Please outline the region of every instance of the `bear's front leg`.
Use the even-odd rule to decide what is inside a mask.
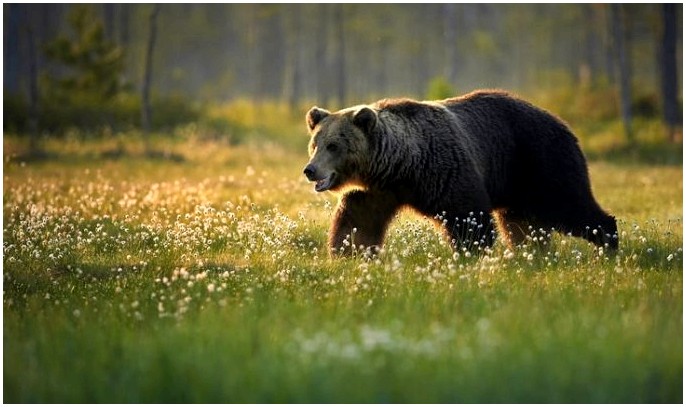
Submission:
[[[380,249],[387,229],[390,222],[400,206],[396,197],[390,193],[374,191],[361,191],[357,190],[345,194],[339,202],[330,231],[328,240],[330,255],[352,255],[362,247],[376,251]]]

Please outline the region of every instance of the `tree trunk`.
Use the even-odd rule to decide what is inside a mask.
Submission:
[[[334,60],[335,67],[337,74],[335,79],[336,84],[338,108],[345,106],[346,98],[346,62],[345,53],[346,49],[345,44],[345,31],[344,4],[337,4],[335,7],[333,22],[336,28],[336,33],[335,35],[338,46],[336,57]]]
[[[121,4],[119,11],[119,36],[118,40],[120,45],[125,49],[127,49],[129,42],[129,30],[130,8],[134,6],[127,4]]]
[[[33,28],[33,24],[31,20],[27,18],[28,24],[26,28],[28,47],[29,73],[29,103],[28,120],[29,142],[29,154],[33,156],[39,153],[39,131],[38,127],[39,121],[39,111],[38,72],[38,67],[36,47],[36,36]]]
[[[103,23],[105,38],[112,42],[116,42],[116,36],[115,32],[116,30],[115,23],[116,5],[111,3],[106,3],[102,5],[103,9]]]
[[[600,69],[597,57],[600,53],[598,49],[600,43],[596,29],[596,18],[595,5],[587,4],[579,6],[582,7],[584,30],[584,58],[579,68],[579,83],[582,89],[588,89],[596,82],[596,78]]]
[[[677,127],[680,121],[677,103],[677,70],[676,47],[677,40],[676,19],[677,8],[676,4],[662,4],[662,13],[663,28],[661,40],[658,65],[660,68],[660,76],[663,112],[665,124],[667,128],[667,136],[670,141],[675,142],[677,133]]]
[[[156,3],[150,15],[149,26],[149,34],[146,51],[144,78],[142,88],[142,100],[141,121],[145,142],[145,148],[147,153],[151,152],[150,139],[150,134],[152,115],[152,110],[150,102],[150,90],[152,79],[152,62],[157,30],[157,18],[160,8]]]
[[[129,31],[130,9],[134,5],[126,4],[119,4],[119,11],[118,21],[119,29],[117,41],[125,53],[125,68],[123,72],[125,82],[128,82],[130,77],[133,76],[131,66],[133,65],[131,53],[129,50]]]
[[[5,92],[15,94],[21,93],[21,89],[20,82],[23,78],[20,60],[20,32],[22,23],[22,19],[20,15],[20,4],[6,4],[4,7],[5,14],[4,15],[5,21],[3,42],[4,46],[3,53],[4,57],[3,59],[4,71],[3,84]]]
[[[302,11],[295,5],[291,5],[283,15],[285,34],[287,38],[287,46],[286,63],[283,87],[283,96],[288,105],[292,109],[296,109],[301,97],[301,91],[302,85],[301,80],[302,76],[301,55],[302,51],[301,42],[301,24],[302,26],[301,15]]]
[[[330,70],[329,33],[329,6],[326,4],[316,4],[317,12],[321,15],[316,21],[316,47],[314,62],[316,77],[317,99],[316,104],[320,106],[327,106],[330,98],[330,87],[329,74]]]
[[[612,25],[612,34],[615,53],[615,61],[617,65],[619,73],[620,101],[621,114],[624,125],[626,137],[630,144],[634,142],[631,124],[632,115],[631,106],[631,73],[627,53],[626,38],[623,17],[623,11],[620,4],[611,4],[610,9]]]
[[[615,60],[615,48],[613,42],[613,23],[610,9],[610,5],[604,4],[596,6],[601,8],[605,28],[606,26],[608,28],[603,30],[604,60],[605,69],[607,76],[608,84],[613,87],[616,83]]]
[[[261,25],[258,16],[260,6],[257,4],[246,4],[247,12],[246,10],[247,29],[245,33],[245,38],[247,50],[245,57],[247,69],[247,90],[253,100],[257,100],[259,85],[259,76],[258,72],[259,62],[259,55],[261,40],[261,35],[260,31]]]
[[[444,77],[452,86],[456,86],[456,64],[457,66],[456,55],[457,38],[456,29],[457,27],[456,8],[455,4],[444,4],[442,9],[444,20],[443,40],[444,56]]]

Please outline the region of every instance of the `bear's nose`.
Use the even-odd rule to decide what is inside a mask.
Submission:
[[[316,171],[316,168],[311,164],[309,164],[305,167],[304,172],[305,176],[310,180],[312,180],[315,175]]]

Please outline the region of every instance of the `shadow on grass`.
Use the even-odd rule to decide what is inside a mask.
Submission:
[[[187,161],[186,157],[182,154],[167,150],[158,150],[154,149],[141,152],[135,152],[129,151],[122,147],[118,146],[95,154],[79,155],[77,158],[95,160],[108,160],[115,161],[125,159],[141,159],[156,162],[184,163]],[[72,161],[75,154],[65,153],[60,153],[40,149],[35,151],[24,152],[17,154],[13,154],[5,158],[5,162],[26,163],[45,163],[59,161]]]
[[[134,153],[127,151],[123,146],[119,146],[105,151],[100,154],[100,158],[111,160],[117,160],[125,158],[134,158],[138,157],[153,161],[168,161],[176,163],[182,163],[186,161],[186,159],[183,155],[167,150],[162,150],[150,149],[140,153]]]
[[[37,150],[28,151],[18,154],[10,156],[11,161],[29,163],[42,162],[46,161],[57,160],[60,158],[58,154],[41,149],[35,149]]]

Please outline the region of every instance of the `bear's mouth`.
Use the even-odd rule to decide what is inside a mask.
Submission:
[[[322,179],[316,181],[315,184],[315,191],[318,192],[322,192],[330,189],[334,186],[335,182],[336,174],[337,173],[333,172],[330,175]]]

